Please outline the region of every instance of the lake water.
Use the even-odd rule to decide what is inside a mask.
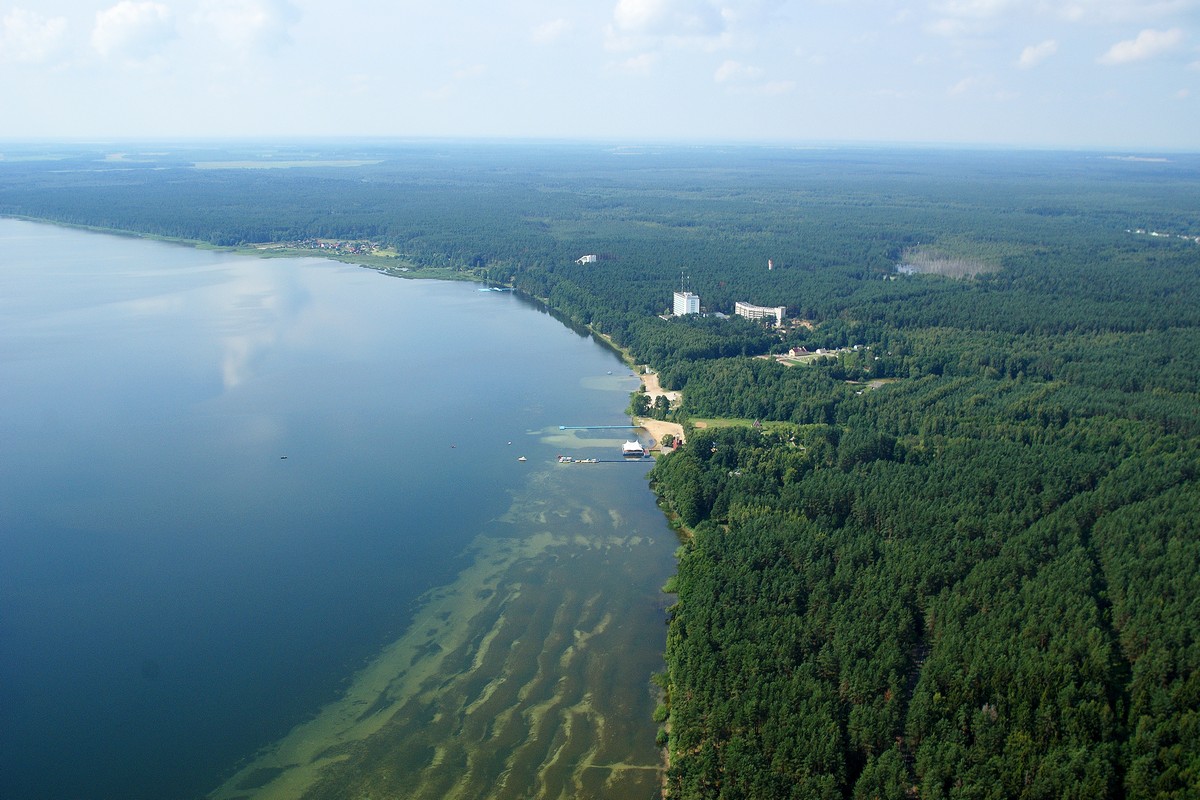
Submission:
[[[555,456],[615,458],[626,431],[562,432],[559,425],[619,425],[636,379],[612,353],[510,293],[480,292],[476,284],[406,281],[319,259],[266,260],[0,219],[0,798],[51,798],[336,797],[369,791],[406,797],[651,796],[659,780],[650,675],[661,668],[666,598],[658,589],[673,570],[674,539],[645,484],[646,463],[558,464]]]

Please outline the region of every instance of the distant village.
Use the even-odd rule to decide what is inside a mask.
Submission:
[[[1200,236],[1184,234],[1175,234],[1157,231],[1149,231],[1145,229],[1126,229],[1126,233],[1137,235],[1144,235],[1156,238],[1176,238],[1194,242],[1200,245]]]

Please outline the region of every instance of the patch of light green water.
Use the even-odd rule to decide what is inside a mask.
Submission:
[[[627,521],[627,514],[611,506],[613,470],[627,469],[623,464],[557,465],[529,473],[527,484],[492,530],[478,536],[468,552],[470,563],[451,584],[427,592],[407,631],[353,677],[343,695],[250,760],[210,796],[216,800],[370,797],[440,798],[555,798],[652,796],[661,782],[660,754],[655,748],[649,675],[659,667],[664,633],[661,608],[662,559],[647,556],[656,539]]]

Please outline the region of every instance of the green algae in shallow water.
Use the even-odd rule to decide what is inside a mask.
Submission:
[[[470,622],[475,636],[447,656],[442,666],[453,675],[434,691],[426,691],[402,705],[393,718],[346,761],[329,767],[305,796],[311,798],[333,798],[369,793],[417,798],[556,797],[652,795],[658,784],[656,752],[647,747],[642,769],[631,770],[630,734],[634,728],[652,729],[648,718],[621,712],[621,683],[633,683],[644,696],[646,675],[628,682],[618,655],[627,643],[602,598],[623,578],[599,545],[579,550],[573,540],[553,542],[539,558],[512,565],[514,582],[498,587],[498,595],[508,595],[504,607],[491,606]],[[433,746],[438,755],[415,770],[393,768],[396,754]],[[545,571],[542,591],[529,591],[526,579],[569,552],[576,568]],[[606,576],[598,582],[585,579],[587,574]],[[426,702],[439,709],[430,719]],[[510,591],[520,584],[526,591]]]
[[[648,680],[661,666],[662,617],[656,614],[661,573],[642,553],[653,540],[616,513],[597,513],[582,472],[552,471],[530,475],[531,494],[517,499],[497,527],[519,536],[479,537],[473,545],[474,562],[452,584],[429,592],[406,633],[356,676],[344,696],[264,752],[212,795],[216,800],[372,796],[427,798],[624,797],[654,795],[661,781]],[[245,775],[275,774],[246,796]]]
[[[419,648],[412,658],[411,664],[415,665],[417,661],[432,655],[435,655],[442,650],[442,646],[436,641],[430,641]]]
[[[244,774],[242,778],[238,781],[237,788],[241,790],[248,790],[259,789],[274,780],[288,768],[286,767],[262,767]]]

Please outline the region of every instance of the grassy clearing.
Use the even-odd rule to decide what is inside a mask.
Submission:
[[[480,281],[475,274],[449,267],[437,267],[421,266],[389,251],[381,250],[371,254],[357,253],[353,254],[281,245],[252,245],[232,249],[238,252],[265,258],[321,258],[373,269],[396,277],[464,281]]]
[[[692,418],[690,421],[693,426],[700,428],[753,427],[755,419],[743,418]],[[794,431],[797,426],[791,422],[761,421],[760,426],[764,432]]]
[[[906,270],[923,274],[928,274],[959,279],[998,270],[999,265],[978,257],[949,255],[930,248],[919,247],[906,249],[902,255],[902,267]]]

